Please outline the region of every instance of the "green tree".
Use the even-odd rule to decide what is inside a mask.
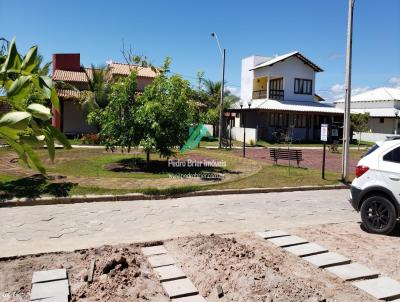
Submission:
[[[149,164],[149,156],[151,151],[155,151],[164,157],[169,157],[175,153],[175,148],[183,145],[188,135],[188,129],[193,124],[194,104],[190,102],[191,90],[189,82],[183,79],[179,75],[175,75],[168,77],[165,73],[161,73],[150,85],[146,87],[144,93],[138,99],[139,105],[135,114],[135,122],[137,125],[137,131],[142,134],[139,144],[143,148],[147,155],[147,164]]]
[[[110,85],[110,91],[108,95],[108,104],[103,108],[99,108],[88,115],[89,122],[100,126],[99,134],[107,149],[112,150],[112,151],[119,145],[123,151],[126,147],[129,153],[131,148],[138,145],[140,138],[136,130],[135,117],[135,108],[137,107],[136,96],[136,70],[133,70],[127,78],[122,78]]]
[[[87,114],[99,108],[104,109],[108,104],[108,98],[110,91],[110,83],[107,71],[104,66],[103,66],[97,68],[92,64],[89,72],[85,67],[81,67],[84,71],[88,82],[89,89],[84,93],[82,107]]]
[[[362,140],[362,132],[364,132],[368,131],[368,127],[369,113],[361,113],[357,114],[351,114],[351,124],[354,131],[358,132],[359,136],[358,145],[358,149],[360,149],[360,145]]]
[[[51,114],[49,108],[41,104],[27,102],[32,96],[33,91],[36,95],[36,99],[43,99],[48,100],[57,110],[59,107],[59,102],[56,91],[53,85],[51,78],[43,74],[43,68],[40,67],[41,61],[37,46],[31,47],[25,56],[21,57],[17,50],[15,39],[9,44],[8,53],[0,55],[0,88],[2,91],[1,100],[5,102],[11,107],[12,111],[1,116],[0,119],[0,137],[17,152],[21,160],[31,167],[35,168],[42,173],[45,173],[45,169],[34,150],[34,146],[46,144],[50,159],[53,160],[55,155],[54,141],[57,140],[69,149],[70,147],[69,143],[59,131],[51,125]]]

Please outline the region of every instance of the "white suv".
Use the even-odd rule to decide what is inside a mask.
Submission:
[[[396,226],[397,220],[400,216],[400,137],[392,137],[373,146],[358,163],[356,170],[356,177],[353,181],[351,186],[350,201],[353,207],[360,212],[362,221],[366,229],[371,233],[386,234],[390,233]]]

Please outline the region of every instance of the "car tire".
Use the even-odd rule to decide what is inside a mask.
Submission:
[[[383,196],[376,195],[367,198],[362,204],[360,212],[361,212],[361,218],[364,226],[368,232],[378,234],[388,234],[392,232],[396,225],[397,221],[396,211],[394,206],[389,199]]]

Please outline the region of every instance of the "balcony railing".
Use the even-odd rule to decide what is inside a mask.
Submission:
[[[269,99],[278,100],[284,100],[284,90],[270,90],[269,93]]]
[[[267,91],[265,90],[255,90],[257,91],[253,91],[253,99],[262,99],[267,97]]]

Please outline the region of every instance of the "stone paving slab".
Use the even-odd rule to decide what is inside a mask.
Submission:
[[[172,302],[206,302],[206,301],[203,297],[199,295],[194,295],[196,296],[191,296],[182,298],[172,299]]]
[[[382,277],[374,279],[353,282],[353,285],[366,292],[379,300],[383,300],[400,298],[400,283],[388,277]]]
[[[302,258],[314,265],[320,268],[324,268],[326,267],[345,264],[350,264],[351,260],[337,253],[333,252],[326,252],[328,253],[324,253],[316,255],[304,257]]]
[[[297,256],[302,257],[314,255],[324,253],[329,251],[325,248],[317,244],[313,243],[305,243],[307,244],[303,244],[287,247],[283,249]]]
[[[197,289],[189,279],[185,278],[186,279],[181,279],[173,281],[169,281],[161,283],[164,289],[168,295],[171,299],[184,297],[192,295],[196,295],[198,294],[198,290]]]
[[[325,269],[340,278],[346,281],[351,281],[361,279],[373,278],[377,278],[378,277],[380,273],[376,270],[372,270],[365,266],[358,263],[349,263],[351,264],[329,267]]]
[[[55,296],[57,297],[46,298],[44,299],[34,300],[32,301],[43,302],[69,302],[69,300],[68,296]]]
[[[289,234],[287,232],[279,230],[269,230],[271,231],[257,232],[255,234],[265,239],[268,239],[280,237],[289,236]]]
[[[156,255],[148,257],[148,260],[150,264],[153,268],[170,265],[175,264],[176,262],[170,255],[166,254],[161,254],[163,255]]]
[[[33,272],[32,283],[38,283],[52,281],[67,279],[67,274],[66,269],[54,269],[56,270],[37,271]]]
[[[144,256],[150,256],[154,255],[167,254],[167,251],[163,245],[157,245],[159,246],[154,246],[141,248],[141,250]]]
[[[32,285],[31,296],[31,300],[39,300],[45,298],[51,298],[58,297],[69,296],[69,289],[68,280],[60,280],[56,281],[41,283],[35,283]]]
[[[178,279],[185,278],[186,276],[184,272],[177,266],[175,265],[169,265],[167,266],[163,266],[154,268],[154,269],[158,274],[161,282],[170,281]]]
[[[272,243],[280,247],[287,247],[296,245],[301,244],[307,243],[307,240],[297,236],[287,236],[283,237],[280,237],[268,239],[267,240]]]

